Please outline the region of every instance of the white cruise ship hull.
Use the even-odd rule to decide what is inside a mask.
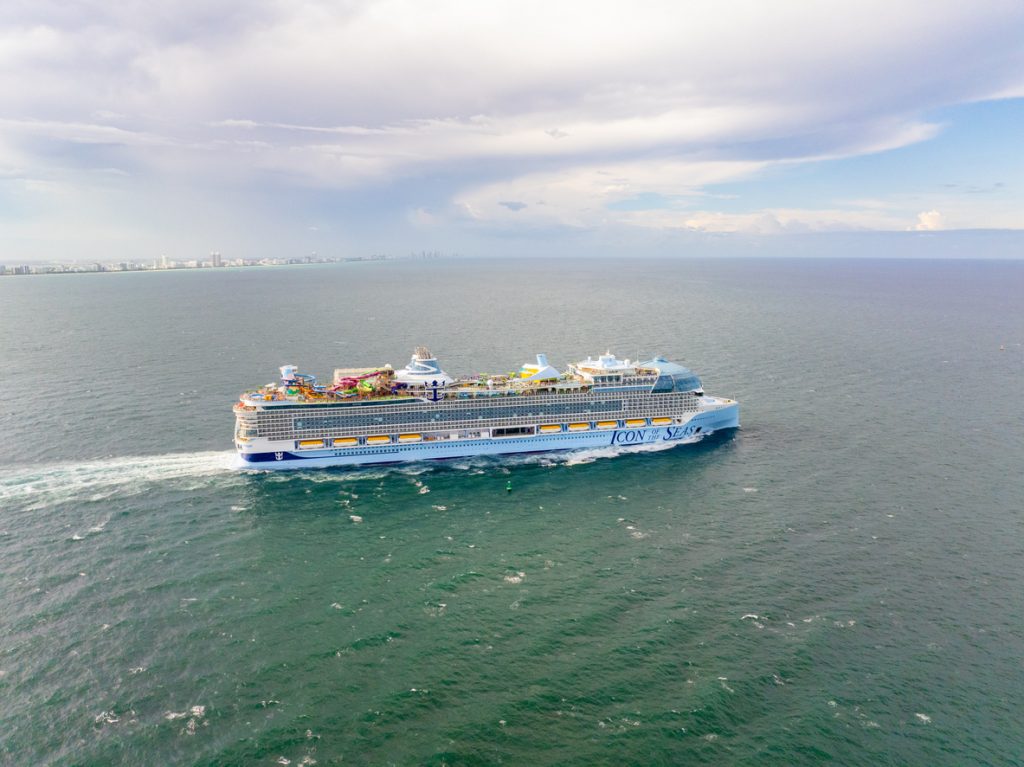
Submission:
[[[684,422],[665,426],[646,425],[642,427],[630,428],[621,420],[615,428],[600,429],[595,426],[583,431],[562,431],[551,434],[421,441],[411,444],[396,442],[371,445],[362,443],[348,447],[304,448],[299,441],[284,443],[258,439],[238,444],[241,469],[270,470],[317,468],[451,459],[478,456],[588,449],[608,447],[627,448],[658,444],[680,444],[694,441],[714,432],[739,426],[739,407],[736,401],[704,396],[700,409]]]

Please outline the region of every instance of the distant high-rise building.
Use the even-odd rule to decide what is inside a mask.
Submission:
[[[211,252],[211,262],[213,267],[221,267],[222,265],[221,255],[220,252]]]

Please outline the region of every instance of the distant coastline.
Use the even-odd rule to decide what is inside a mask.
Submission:
[[[154,272],[203,269],[221,269],[366,262],[402,259],[423,259],[438,258],[449,255],[431,250],[399,257],[383,254],[337,258],[331,257],[319,257],[315,255],[299,258],[223,259],[219,253],[212,253],[209,259],[203,260],[196,259],[184,261],[170,260],[164,256],[151,262],[95,262],[84,264],[77,262],[56,262],[11,266],[0,263],[0,277],[31,275],[117,273],[132,272]]]

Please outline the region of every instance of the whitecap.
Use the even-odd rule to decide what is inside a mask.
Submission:
[[[915,713],[915,717],[924,724],[928,724],[932,721],[930,716],[922,713]]]

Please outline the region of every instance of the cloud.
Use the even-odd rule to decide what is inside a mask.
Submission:
[[[126,146],[143,146],[170,145],[178,142],[174,139],[139,131],[128,130],[108,125],[83,122],[66,122],[51,120],[17,120],[0,118],[0,129],[12,136],[28,136],[33,139],[46,138],[57,141],[79,144],[106,144]]]
[[[939,211],[935,210],[918,213],[917,222],[913,229],[919,231],[931,231],[940,230],[945,228],[943,216]]]
[[[905,220],[884,210],[865,208],[835,209],[769,209],[743,214],[732,214],[709,211],[698,211],[681,219],[680,224],[688,229],[705,232],[767,234],[853,231],[901,230]]]
[[[41,0],[0,7],[0,178],[16,175],[64,183],[88,196],[100,168],[124,169],[123,188],[157,206],[157,189],[179,185],[244,210],[256,196],[375,194],[384,206],[388,191],[396,198],[389,214],[413,226],[446,222],[477,228],[686,227],[712,231],[881,226],[903,228],[920,207],[876,212],[824,202],[822,210],[779,208],[714,210],[709,203],[716,184],[749,180],[778,169],[890,151],[934,139],[944,127],[927,115],[943,107],[1024,93],[1024,54],[1019,44],[1024,5],[993,0],[973,5],[872,0],[849,5],[740,2],[725,4],[521,1],[467,4],[458,0],[339,3],[327,0],[182,1],[157,9],[142,0],[103,4]],[[657,211],[622,202],[656,197],[666,201]]]
[[[626,211],[616,209],[615,203],[644,194],[673,195],[676,200],[699,196],[704,185],[742,178],[762,167],[761,163],[664,160],[657,162],[631,161],[574,166],[555,171],[537,172],[465,189],[456,195],[455,203],[477,223],[491,222],[497,225],[512,223],[542,227],[561,226],[580,228],[604,225],[612,221],[626,221],[640,219]],[[528,209],[511,209],[501,201],[509,199],[534,202]]]

